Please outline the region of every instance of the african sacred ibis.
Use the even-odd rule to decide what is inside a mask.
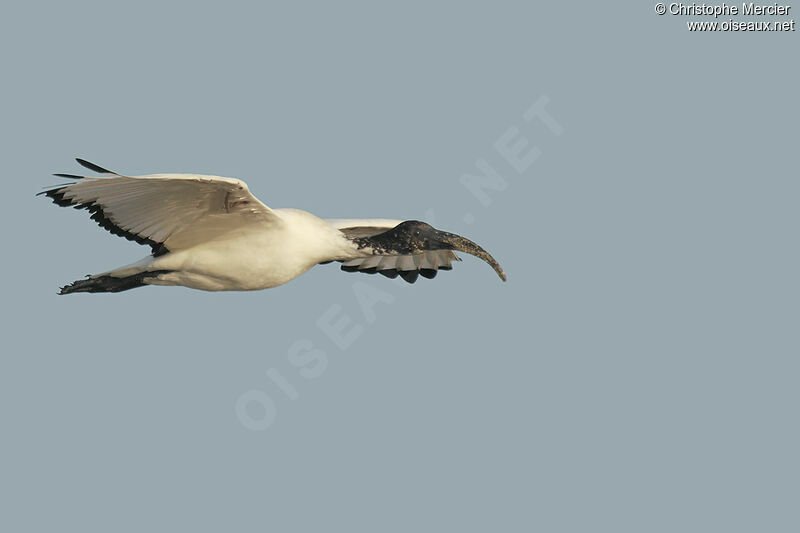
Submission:
[[[381,219],[322,219],[299,209],[270,209],[251,194],[243,181],[224,177],[188,174],[120,175],[78,158],[82,166],[103,175],[90,177],[68,174],[55,174],[61,177],[79,180],[41,192],[59,205],[88,210],[98,224],[112,233],[151,247],[153,254],[133,264],[90,276],[61,288],[60,294],[79,292],[118,292],[146,285],[176,285],[209,291],[266,289],[286,283],[318,264],[339,261],[342,270],[350,272],[379,273],[391,278],[399,276],[411,284],[420,276],[432,279],[439,270],[449,270],[458,250],[473,255],[490,264],[502,280],[507,280],[504,271],[492,256],[475,243],[461,236],[437,230],[424,222]]]

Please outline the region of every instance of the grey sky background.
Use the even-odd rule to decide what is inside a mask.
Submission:
[[[48,2],[7,7],[1,25],[4,171],[3,354],[0,360],[0,529],[4,531],[792,531],[798,530],[798,333],[797,33],[688,33],[684,17],[656,16],[651,2],[405,3],[393,7],[361,3],[287,5],[136,2],[130,5]],[[468,256],[451,272],[411,285],[322,266],[279,288],[253,293],[206,293],[180,288],[149,287],[120,294],[55,296],[60,284],[142,258],[149,250],[103,232],[82,212],[57,208],[34,193],[59,181],[51,172],[76,172],[76,155],[123,173],[197,172],[242,178],[267,206],[304,208],[320,216],[422,219],[474,239],[500,260],[510,279],[504,285],[486,265]],[[482,159],[505,179],[506,190],[486,190],[488,206],[459,182]],[[540,152],[520,173],[493,146],[509,130]],[[523,113],[542,98],[561,135],[538,118],[526,122]],[[317,324],[344,320],[345,343]],[[358,297],[378,299],[366,312]],[[262,421],[263,430],[248,429],[246,421]],[[236,403],[249,398],[244,419]]]

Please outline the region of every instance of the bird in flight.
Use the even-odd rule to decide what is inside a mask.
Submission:
[[[238,291],[271,288],[288,282],[316,265],[338,261],[345,272],[381,273],[390,278],[399,277],[412,284],[419,277],[434,278],[439,270],[451,270],[452,261],[461,261],[454,251],[469,253],[487,262],[504,282],[507,276],[495,259],[476,243],[458,235],[438,230],[423,222],[382,219],[322,219],[299,209],[271,209],[258,200],[241,180],[216,176],[187,174],[121,175],[84,160],[76,159],[80,165],[101,175],[91,177],[68,174],[54,174],[77,181],[40,192],[56,204],[89,211],[93,220],[112,233],[152,248],[152,254],[135,263],[87,277],[62,287],[59,294],[82,292],[119,292],[147,285],[180,286],[209,291]]]

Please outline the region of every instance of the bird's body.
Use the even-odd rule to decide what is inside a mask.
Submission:
[[[275,209],[274,213],[281,219],[280,227],[263,228],[246,226],[238,231],[226,234],[225,238],[200,242],[192,247],[145,259],[147,268],[154,270],[170,270],[169,274],[163,274],[149,283],[155,285],[180,285],[208,291],[229,290],[256,290],[274,287],[286,283],[323,261],[351,258],[357,247],[340,232],[321,219],[307,212],[294,209]],[[140,268],[142,264],[136,263],[134,269]]]
[[[401,276],[412,283],[419,274],[431,278],[440,270],[449,270],[451,261],[458,259],[453,250],[461,250],[478,256],[490,263],[504,281],[506,276],[494,259],[474,243],[456,235],[438,231],[421,222],[384,219],[322,219],[300,209],[270,209],[255,198],[242,181],[214,176],[179,174],[163,174],[143,176],[123,176],[78,159],[83,166],[106,175],[92,178],[60,174],[80,181],[43,192],[59,205],[87,209],[101,226],[116,234],[152,247],[153,254],[133,264],[91,276],[62,288],[61,294],[76,292],[117,292],[145,285],[176,285],[209,291],[266,289],[286,283],[318,264],[339,260],[346,271],[378,272],[390,277]]]

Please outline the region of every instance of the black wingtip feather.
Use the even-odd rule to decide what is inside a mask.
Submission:
[[[60,173],[56,173],[52,176],[67,178],[72,179],[85,179],[85,177],[83,176],[76,175],[72,174]]]
[[[76,161],[82,166],[93,171],[98,173],[115,174],[115,173],[108,170],[95,164],[80,158],[76,158]]]
[[[124,277],[115,277],[106,275],[79,280],[61,287],[59,294],[62,295],[78,292],[98,293],[105,292],[110,292],[114,293],[128,290],[146,285],[151,278],[156,278],[162,274],[167,274],[171,272],[170,270],[156,270],[152,271],[147,271]]]
[[[169,253],[169,250],[164,244],[128,231],[118,226],[106,216],[101,206],[93,202],[78,203],[71,199],[64,198],[67,187],[61,187],[38,193],[43,194],[52,199],[55,204],[62,207],[73,207],[76,209],[85,209],[91,213],[90,218],[96,222],[103,228],[114,234],[143,245],[147,245],[151,247],[152,255],[156,257]]]
[[[418,271],[420,275],[427,279],[433,279],[437,274],[437,270],[433,269],[422,268]]]
[[[399,276],[408,283],[414,283],[421,276],[427,279],[431,279],[435,278],[439,270],[452,270],[452,267],[443,265],[437,269],[426,268],[422,268],[418,270],[402,271],[395,269],[383,269],[379,270],[375,267],[364,269],[360,269],[358,265],[349,266],[341,265],[341,270],[347,272],[359,272],[369,274],[373,274],[378,273],[393,280]]]
[[[419,271],[415,270],[410,271],[400,271],[399,274],[405,281],[412,284],[418,279]]]
[[[65,207],[73,205],[73,202],[69,200],[64,198],[64,192],[63,188],[56,188],[58,189],[53,189],[39,193],[39,194],[43,194],[52,199],[55,204],[62,207]]]

